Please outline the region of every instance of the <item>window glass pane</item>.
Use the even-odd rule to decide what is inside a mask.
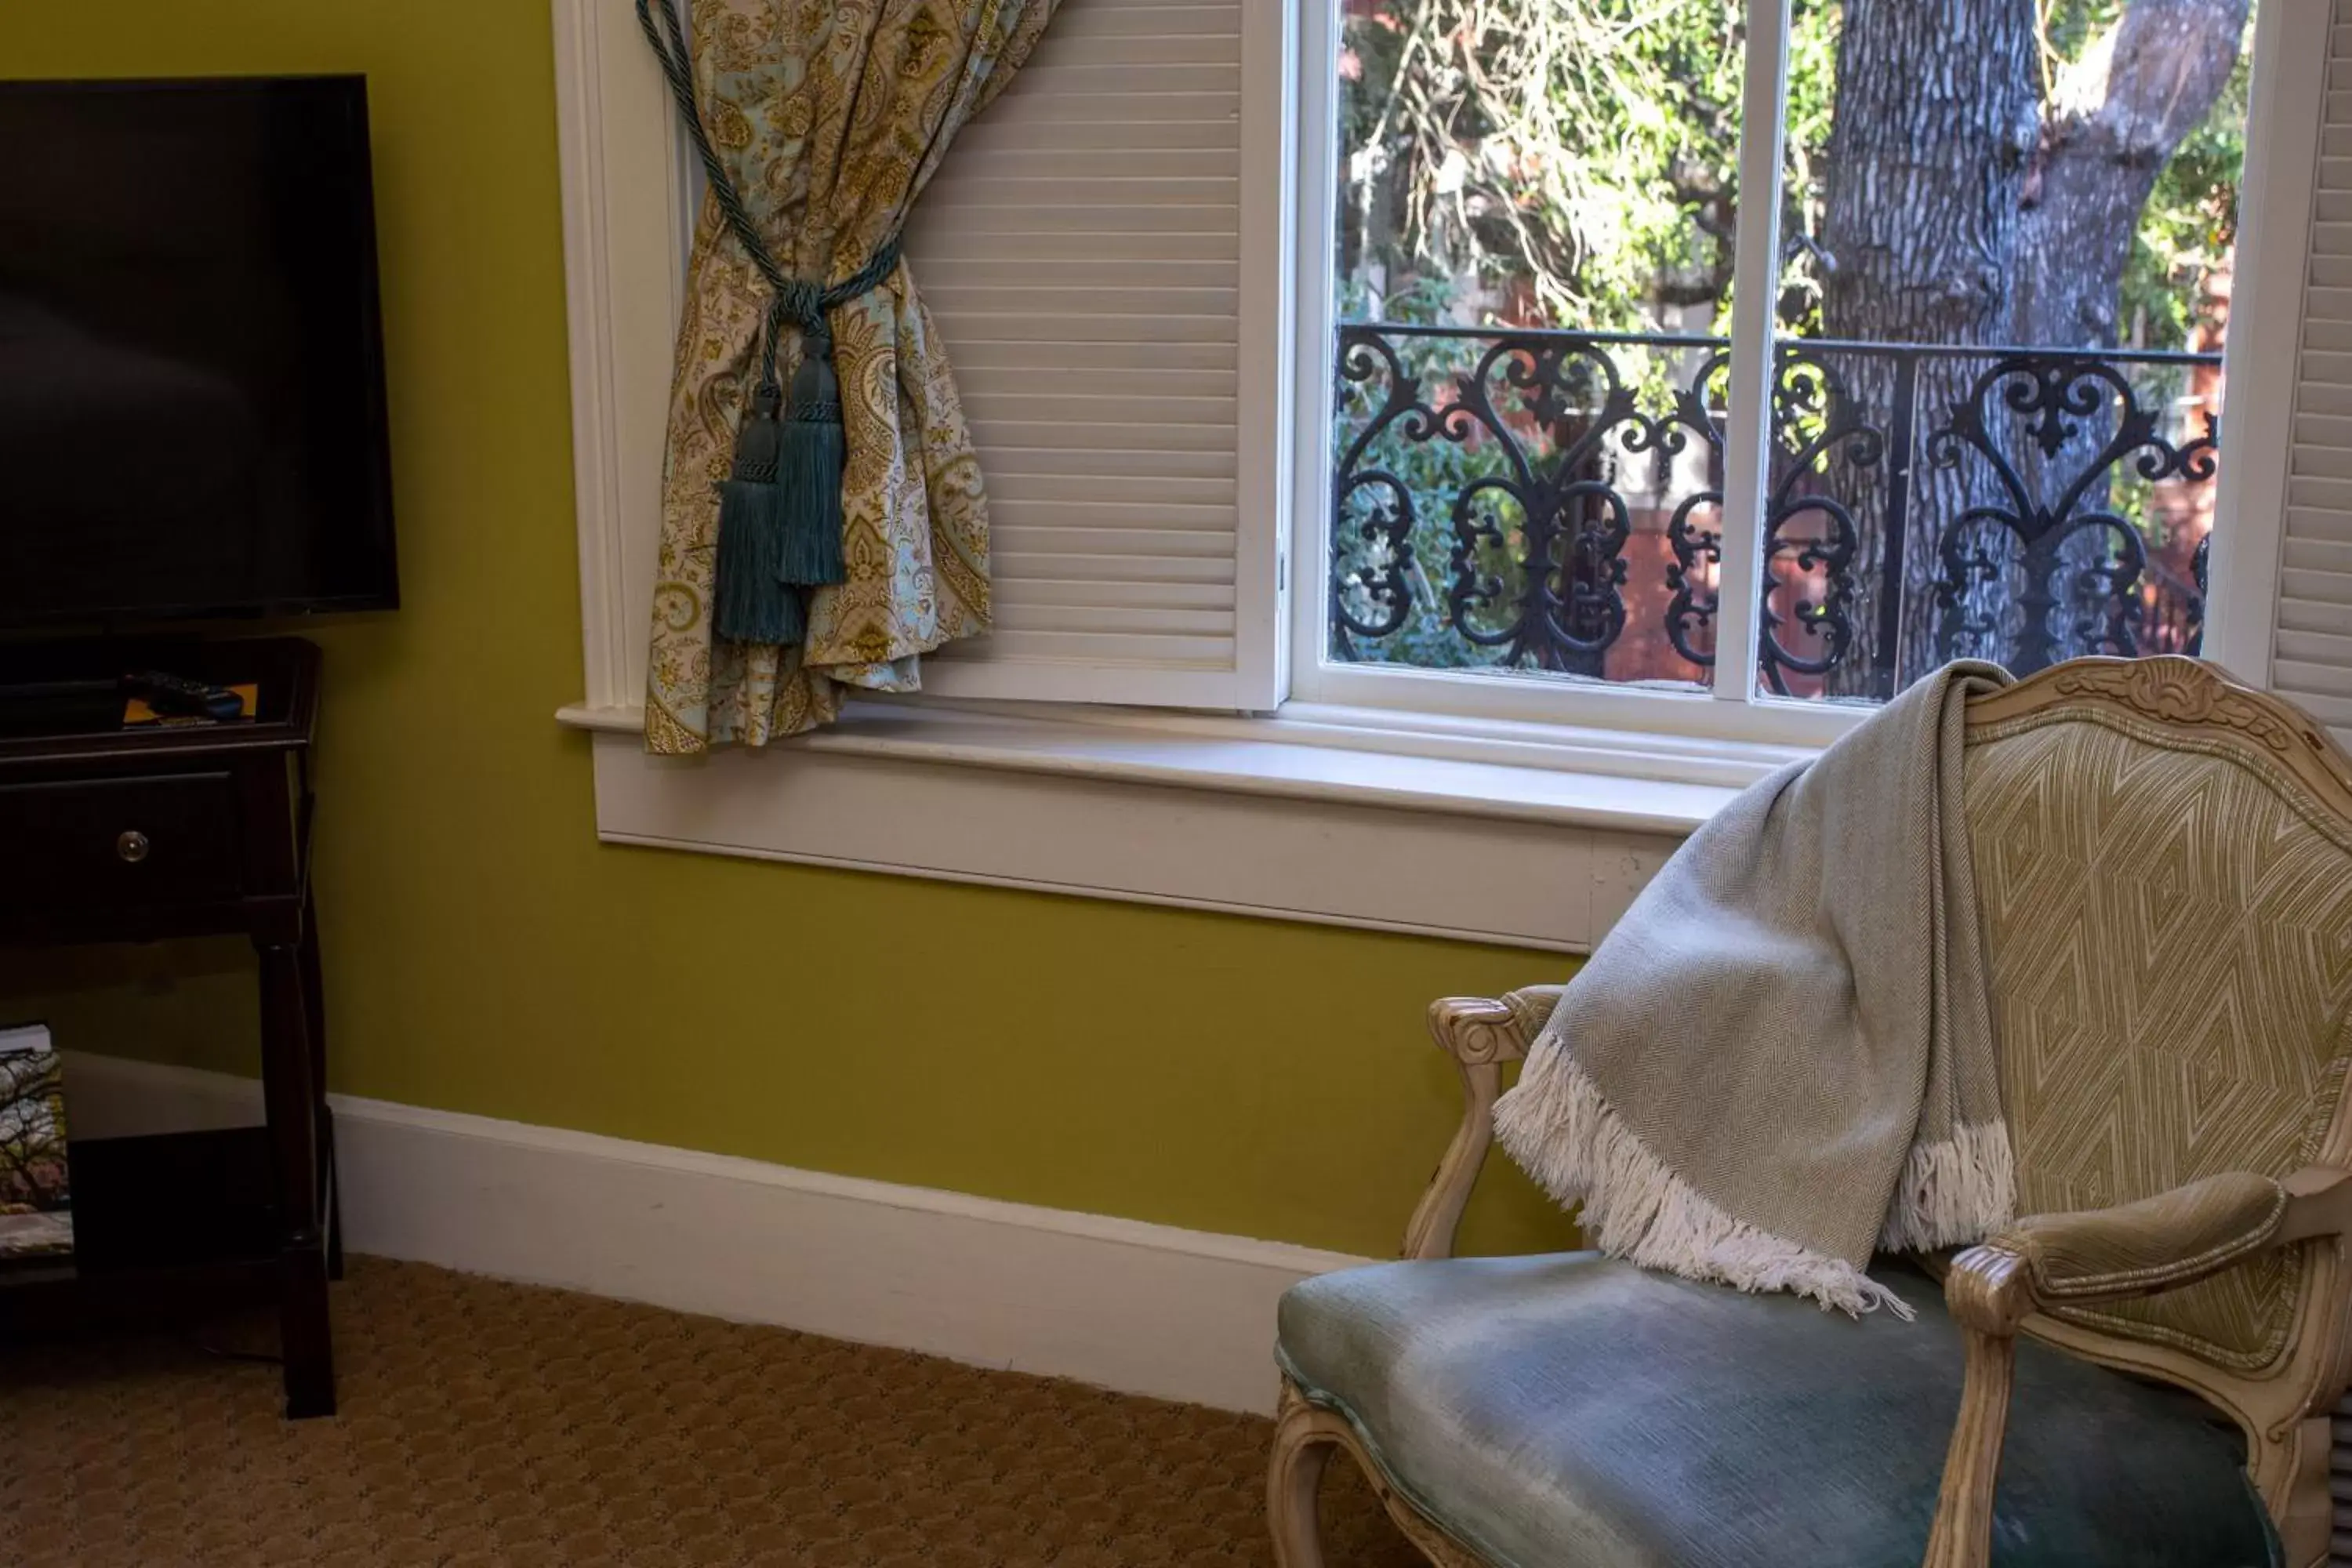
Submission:
[[[1952,656],[1990,658],[2022,674],[2074,655],[2198,651],[2200,637],[2249,76],[2250,5],[2238,0],[1798,0],[1792,22],[1775,405],[1759,654],[1763,689],[1797,697],[1878,700]]]
[[[1744,27],[1739,5],[1720,0],[1346,0],[1339,36],[1335,459],[1327,658],[1552,678],[1704,684],[1714,655],[1713,607],[1722,479],[1722,372],[1733,260]]]

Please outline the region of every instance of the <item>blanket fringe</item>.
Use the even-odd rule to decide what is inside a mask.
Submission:
[[[1753,1292],[1790,1291],[1856,1316],[1883,1307],[1906,1321],[1916,1315],[1906,1301],[1851,1264],[1736,1219],[1713,1204],[1666,1166],[1621,1119],[1583,1070],[1554,1042],[1541,1039],[1515,1087],[1495,1106],[1495,1129],[1506,1150],[1558,1203],[1581,1205],[1580,1225],[1600,1250],[1638,1265]]]
[[[1878,1241],[1882,1250],[1921,1251],[1972,1244],[2000,1230],[2015,1217],[2015,1166],[2004,1121],[1961,1125],[1951,1139],[1912,1146]]]

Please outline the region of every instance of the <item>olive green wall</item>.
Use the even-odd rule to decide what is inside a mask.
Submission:
[[[320,856],[334,1087],[347,1092],[1039,1204],[1372,1253],[1389,1250],[1451,1127],[1455,1089],[1420,1023],[1428,998],[1559,976],[1558,956],[597,844],[587,741],[550,718],[582,690],[551,53],[547,0],[114,0],[0,8],[0,76],[366,72],[373,107],[404,605],[397,614],[328,626]],[[232,1068],[251,1062],[249,973],[236,947],[198,945],[10,959],[0,977],[0,1016],[47,1016],[67,1045]],[[1469,1237],[1494,1247],[1557,1242],[1566,1229],[1515,1176],[1483,1196]]]

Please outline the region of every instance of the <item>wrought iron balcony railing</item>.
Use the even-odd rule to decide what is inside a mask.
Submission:
[[[2022,673],[2080,653],[2197,651],[2218,444],[2218,355],[1887,344],[1796,338],[1776,347],[1758,658],[1763,687],[1780,695],[1881,699],[1945,658],[1989,657]],[[1350,323],[1340,327],[1329,599],[1330,654],[1342,660],[1542,671],[1616,680],[1705,681],[1713,664],[1722,531],[1726,343],[1721,338]]]

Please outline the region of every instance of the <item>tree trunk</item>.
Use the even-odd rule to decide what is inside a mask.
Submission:
[[[2030,348],[2115,349],[2124,342],[2119,293],[2142,209],[2179,145],[2204,121],[2231,77],[2246,26],[2248,0],[2136,0],[2055,81],[2025,187],[2011,342]],[[2107,511],[2113,470],[2101,468],[2102,454],[2117,429],[2115,406],[2105,400],[2098,413],[2074,420],[2052,450],[2019,441],[2018,467],[2032,494],[2049,507],[2089,477],[2068,516],[2042,519],[2047,531],[2021,552],[2028,616],[2041,618],[2032,645],[2053,659],[2081,653],[2139,651],[2134,633],[2139,616],[2137,579],[2147,542],[2099,523],[2069,532],[2068,522]],[[2137,405],[2154,413],[2172,390],[2157,378],[2119,366],[2134,384]]]
[[[2030,347],[2115,348],[2121,342],[2120,289],[2140,215],[2162,171],[2186,137],[2206,120],[2238,59],[2249,8],[2247,0],[2135,0],[2116,23],[2056,79],[2022,192],[2011,341]]]
[[[1831,257],[1822,300],[1827,335],[1869,342],[2097,348],[2117,347],[2120,287],[2142,211],[2162,170],[2226,85],[2242,37],[2248,0],[2133,0],[2116,24],[2058,78],[2044,105],[2036,67],[2033,0],[1950,0],[1933,7],[1893,0],[1852,0],[1841,39],[1822,243]],[[2095,570],[2116,545],[2105,533],[2084,532],[2059,544],[2053,519],[2041,548],[1990,523],[1957,524],[1972,506],[2016,510],[1990,458],[1948,436],[1990,360],[1944,358],[1916,366],[1909,442],[1844,482],[1861,532],[1854,647],[1827,685],[1833,693],[1883,695],[1952,652],[1998,657],[2022,669],[2104,645],[2097,605],[2124,605],[2128,593]],[[2091,465],[2115,429],[2112,411],[2077,418],[2054,453],[2027,439],[2027,417],[1988,393],[1984,434],[2037,507],[2052,507]],[[1848,355],[1834,361],[1864,421],[1896,437],[1895,365],[1883,355]],[[1890,616],[1881,595],[1898,464],[1908,489],[1900,611]],[[2105,506],[2104,480],[2078,499],[2073,516]]]
[[[1847,0],[1840,40],[1822,241],[1829,255],[1823,286],[1823,325],[1829,336],[1897,342],[1964,343],[1988,342],[2005,331],[2012,297],[2020,198],[2038,126],[2033,0]]]
[[[1827,337],[1887,343],[1995,343],[2008,334],[2016,282],[2021,201],[2039,125],[2034,0],[1847,0],[1839,42],[1832,130],[1824,163],[1822,322]],[[1922,671],[1936,622],[1934,553],[1917,523],[1923,516],[1955,516],[1970,503],[1969,476],[1932,468],[1919,458],[1931,413],[1951,402],[1955,367],[1929,360],[1913,367],[1910,426],[1896,416],[1904,367],[1889,354],[1842,354],[1826,359],[1858,418],[1887,440],[1873,467],[1827,474],[1817,487],[1843,497],[1858,536],[1850,576],[1858,590],[1844,603],[1851,639],[1846,655],[1822,683],[1828,695],[1885,697]],[[1790,545],[1824,531],[1821,513],[1792,521],[1767,572],[1784,581],[1799,577]],[[1834,602],[1834,588],[1817,575],[1809,584],[1779,590],[1766,609],[1789,626],[1798,598]],[[1894,537],[1902,521],[1889,515],[1907,485],[1907,538]],[[1886,584],[1891,554],[1902,551],[1900,588]]]

